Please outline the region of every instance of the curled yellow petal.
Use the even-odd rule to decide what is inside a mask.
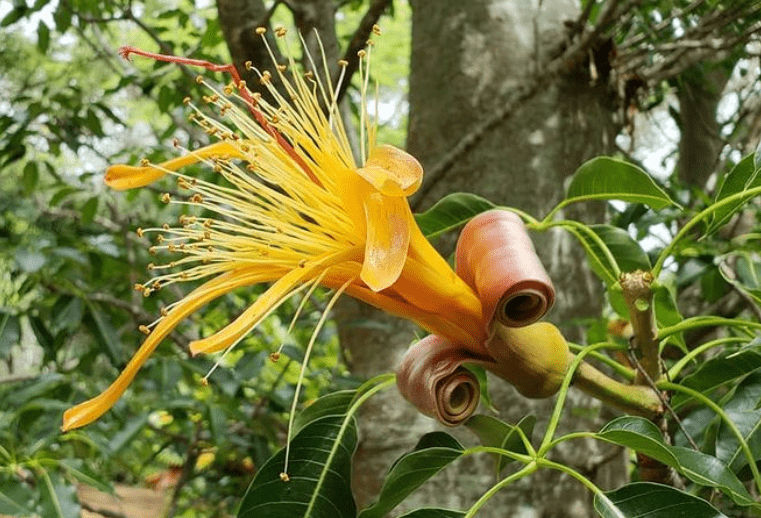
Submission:
[[[219,331],[205,338],[191,342],[189,346],[191,354],[195,356],[200,353],[211,353],[221,351],[234,344],[252,329],[291,295],[299,289],[299,285],[306,280],[317,276],[320,272],[332,265],[351,260],[359,256],[359,249],[351,248],[344,251],[327,255],[289,271],[284,269],[269,269],[267,280],[277,280],[265,293],[259,296],[254,303],[232,322]]]
[[[247,269],[236,271],[231,271],[207,282],[189,294],[181,303],[176,306],[161,320],[114,382],[102,394],[69,409],[64,413],[62,430],[66,431],[84,426],[96,420],[114,405],[132,381],[140,368],[147,360],[161,341],[187,316],[191,314],[212,300],[239,287],[259,282],[259,273]]]
[[[221,351],[232,345],[254,328],[259,322],[267,316],[293,293],[296,287],[310,272],[303,269],[296,269],[285,274],[264,293],[257,298],[255,302],[232,322],[217,332],[205,338],[191,342],[189,346],[191,354],[194,356],[200,353],[211,353]]]
[[[373,148],[364,167],[357,170],[358,174],[384,195],[397,197],[410,195],[417,191],[422,181],[423,169],[419,162],[411,155],[395,147],[388,145],[384,145]]]
[[[104,179],[108,186],[116,190],[126,190],[145,186],[161,178],[169,171],[175,171],[183,167],[197,162],[203,159],[214,157],[229,156],[239,157],[240,153],[236,148],[225,142],[219,142],[199,149],[189,154],[171,159],[158,165],[132,166],[121,164],[111,166],[107,169]]]
[[[390,286],[399,278],[406,260],[410,237],[410,226],[414,223],[406,198],[385,196],[379,193],[372,193],[365,199],[365,210],[367,225],[367,234],[365,248],[365,255],[360,278],[374,291],[380,291]]]

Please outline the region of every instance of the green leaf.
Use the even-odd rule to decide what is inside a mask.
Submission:
[[[18,317],[10,314],[0,312],[0,359],[5,359],[9,357],[11,348],[19,343],[21,336],[21,330]]]
[[[574,174],[569,185],[564,204],[588,200],[619,200],[634,203],[644,203],[656,210],[672,205],[679,206],[653,180],[644,170],[628,162],[608,157],[596,157],[582,164]]]
[[[107,316],[97,304],[87,302],[87,313],[85,319],[98,342],[104,346],[103,350],[109,358],[113,365],[120,366],[123,361],[123,351],[116,330]]]
[[[23,179],[24,193],[29,196],[36,188],[38,183],[39,177],[39,172],[38,168],[37,163],[33,161],[29,161],[24,167],[23,172]]]
[[[319,517],[352,518],[356,517],[356,508],[351,490],[351,458],[357,443],[356,420],[339,415],[322,417],[309,423],[292,439],[290,446],[288,472],[289,481],[285,482],[279,477],[284,470],[285,449],[282,449],[265,463],[258,472],[243,498],[237,516],[241,518],[255,518],[265,516],[269,518],[315,518]]]
[[[85,224],[89,224],[93,221],[96,214],[99,200],[99,196],[94,196],[89,199],[82,207],[80,211],[81,221]]]
[[[706,394],[719,387],[761,368],[761,350],[749,348],[738,351],[732,351],[723,353],[702,363],[696,371],[682,380],[680,384]],[[673,396],[672,405],[676,409],[689,399],[685,394],[678,393]]]
[[[15,517],[29,516],[33,514],[31,505],[35,498],[32,488],[17,479],[6,479],[4,478],[0,480],[0,513]]]
[[[596,436],[600,439],[626,447],[645,454],[670,466],[675,467],[679,466],[677,459],[664,442],[662,435],[657,427],[649,420],[638,417],[623,416],[615,419],[607,424],[603,428]]]
[[[495,208],[494,204],[483,198],[469,193],[454,193],[446,196],[425,212],[414,215],[418,225],[426,237],[430,238],[463,225],[478,214]]]
[[[385,479],[378,501],[360,513],[358,518],[381,518],[406,498],[409,494],[442,469],[461,456],[463,452],[462,446],[451,436],[443,432],[433,432],[423,436],[418,443],[413,451],[402,456],[392,467]]]
[[[76,496],[76,490],[75,486],[65,483],[62,478],[58,477],[52,478],[48,472],[42,471],[37,478],[41,479],[39,486],[41,495],[42,516],[53,518],[76,518],[80,516],[81,509]]]
[[[355,390],[346,390],[329,394],[318,399],[301,411],[294,420],[292,434],[297,435],[301,429],[320,418],[331,416],[341,416],[345,415],[352,401],[356,394]]]
[[[591,225],[590,227],[602,240],[606,245],[617,262],[620,271],[625,272],[632,272],[638,270],[648,271],[652,268],[649,259],[646,253],[638,243],[623,229],[609,225]]]
[[[517,425],[511,425],[491,416],[475,415],[464,424],[477,435],[484,446],[494,447],[521,454],[528,454],[524,444],[517,429],[521,429],[530,440],[536,420],[536,416],[524,416]],[[497,475],[513,460],[506,456],[499,454],[496,465]]]
[[[725,464],[715,457],[689,448],[671,446],[670,448],[677,458],[681,467],[679,471],[693,482],[706,487],[717,488],[730,497],[737,504],[743,506],[752,506],[757,510],[761,510],[761,504],[756,502],[739,479]]]
[[[107,449],[111,456],[115,455],[131,442],[147,424],[149,419],[149,412],[146,412],[139,416],[131,418],[129,422],[119,431],[112,436],[108,444]]]
[[[604,518],[633,518],[637,517],[658,518],[726,518],[726,516],[717,510],[706,501],[665,485],[646,482],[639,482],[626,485],[616,490],[605,493],[606,500],[595,494],[594,506],[599,515]]]
[[[754,162],[754,155],[751,154],[742,159],[725,177],[720,188],[715,197],[714,204],[732,195],[738,194],[748,189],[761,186],[761,175],[758,168]],[[711,234],[727,223],[732,216],[734,214],[743,207],[750,197],[740,197],[734,202],[719,208],[714,211],[710,222],[706,231],[706,235]]]
[[[758,398],[761,393],[761,372],[756,371],[745,378],[736,389],[729,400],[723,402],[722,407],[731,420],[739,430],[750,448],[754,458],[757,462],[761,457],[761,409],[757,409]],[[716,448],[716,457],[726,463],[736,474],[749,463],[739,444],[733,433],[722,423],[717,437]]]
[[[400,518],[464,518],[465,514],[464,512],[446,509],[434,508],[425,508],[412,511],[399,517]]]
[[[110,482],[102,477],[97,473],[92,471],[86,467],[81,459],[61,459],[59,463],[62,468],[74,478],[83,483],[93,487],[105,493],[113,494],[114,490]]]
[[[38,49],[42,54],[46,54],[49,47],[50,41],[50,29],[44,22],[40,21],[38,25],[37,32],[37,45]]]
[[[605,244],[590,227],[573,221],[561,221],[556,224],[565,229],[577,238],[587,256],[588,262],[590,267],[609,289],[618,283],[618,279],[620,271],[610,251]]]

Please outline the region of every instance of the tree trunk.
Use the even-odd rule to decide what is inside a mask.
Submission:
[[[538,66],[538,61],[564,38],[563,22],[577,17],[576,1],[539,2],[483,0],[468,1],[412,0],[413,18],[408,149],[428,169],[488,114]],[[565,179],[586,159],[611,151],[616,130],[612,121],[615,110],[605,77],[592,84],[586,69],[577,69],[537,96],[488,133],[443,175],[423,187],[426,194],[414,202],[421,211],[446,194],[457,191],[474,192],[497,203],[513,206],[541,217],[563,196]],[[360,419],[361,437],[356,462],[356,490],[360,506],[369,503],[377,495],[388,467],[398,456],[412,448],[421,434],[442,427],[417,412],[393,390],[374,398]],[[352,371],[363,377],[391,370],[415,336],[413,327],[353,302],[345,304],[339,317],[342,344],[348,349]],[[479,517],[515,516],[536,517],[593,516],[589,495],[574,481],[555,472],[540,472],[499,492],[479,513]],[[556,285],[559,301],[549,317],[559,324],[599,313],[602,294],[600,284],[586,268],[582,250],[564,233],[535,236],[538,251]],[[490,458],[471,456],[444,470],[395,511],[394,515],[422,505],[466,509],[495,482]],[[558,458],[590,476],[603,487],[622,483],[626,473],[623,453],[596,443],[576,441],[556,453]],[[533,401],[521,397],[505,381],[490,378],[490,389],[501,418],[511,423],[530,413],[538,417],[537,431],[543,430],[554,400]],[[566,430],[597,429],[603,422],[598,404],[574,391],[562,423]],[[566,212],[567,216],[593,222],[603,217],[601,204]],[[463,428],[452,431],[464,442],[474,445],[474,437]],[[446,255],[452,252],[454,239],[452,235],[438,243]],[[567,335],[576,332],[566,326]]]

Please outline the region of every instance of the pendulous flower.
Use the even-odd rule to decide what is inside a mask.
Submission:
[[[176,257],[163,264],[148,266],[157,276],[135,287],[146,296],[171,283],[204,280],[202,284],[162,312],[162,316],[151,326],[141,326],[148,336],[121,374],[103,393],[65,412],[63,430],[69,430],[91,423],[113,406],[158,345],[182,320],[215,299],[238,288],[263,283],[272,284],[251,306],[224,328],[189,345],[192,354],[217,352],[233,347],[283,302],[299,291],[320,285],[351,295],[388,312],[414,321],[429,331],[475,350],[482,349],[486,338],[481,303],[472,288],[462,281],[423,236],[411,213],[407,199],[420,185],[423,173],[420,163],[404,151],[375,141],[375,124],[366,117],[371,44],[360,55],[360,76],[362,96],[359,163],[355,160],[337,105],[335,89],[308,56],[314,70],[300,72],[289,52],[287,64],[273,62],[273,71],[256,71],[274,101],[269,102],[238,81],[203,98],[219,112],[213,119],[191,103],[193,119],[218,141],[161,164],[115,165],[108,169],[105,183],[117,190],[141,187],[170,174],[188,197],[178,200],[165,193],[162,201],[194,206],[212,217],[184,214],[178,224],[137,231],[139,235],[150,232],[158,235],[151,253],[171,253]],[[211,182],[185,175],[180,168],[203,161],[225,181]],[[219,70],[208,63],[152,54],[125,47],[121,55],[137,54]]]

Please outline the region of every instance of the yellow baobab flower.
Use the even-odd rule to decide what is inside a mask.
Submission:
[[[274,101],[269,102],[249,90],[241,80],[203,98],[220,112],[218,118],[210,118],[192,104],[192,118],[219,142],[160,164],[114,165],[106,173],[106,184],[118,190],[144,186],[168,174],[174,177],[185,199],[163,195],[162,201],[196,206],[211,217],[184,214],[177,225],[137,231],[157,234],[151,253],[173,253],[178,257],[164,264],[148,266],[158,275],[146,283],[135,286],[146,295],[170,283],[206,279],[204,283],[165,310],[153,325],[140,328],[149,336],[113,384],[97,397],[69,409],[64,416],[64,431],[92,422],[113,406],[160,342],[185,318],[213,300],[240,287],[269,282],[271,286],[239,316],[218,332],[189,344],[192,354],[222,351],[234,346],[282,303],[297,292],[320,285],[346,293],[393,314],[412,320],[430,331],[478,350],[485,339],[481,304],[473,290],[460,279],[423,236],[414,219],[406,199],[420,186],[423,172],[419,163],[403,150],[375,143],[375,125],[366,118],[370,47],[360,53],[360,78],[362,94],[359,165],[355,160],[337,107],[336,88],[318,76],[329,77],[323,55],[320,72],[305,51],[313,70],[301,73],[290,56],[285,64],[273,63],[275,72],[256,71]],[[195,162],[207,163],[223,180],[211,182],[184,175],[178,169]],[[208,63],[155,55],[125,47],[123,55],[134,53],[219,70]]]

